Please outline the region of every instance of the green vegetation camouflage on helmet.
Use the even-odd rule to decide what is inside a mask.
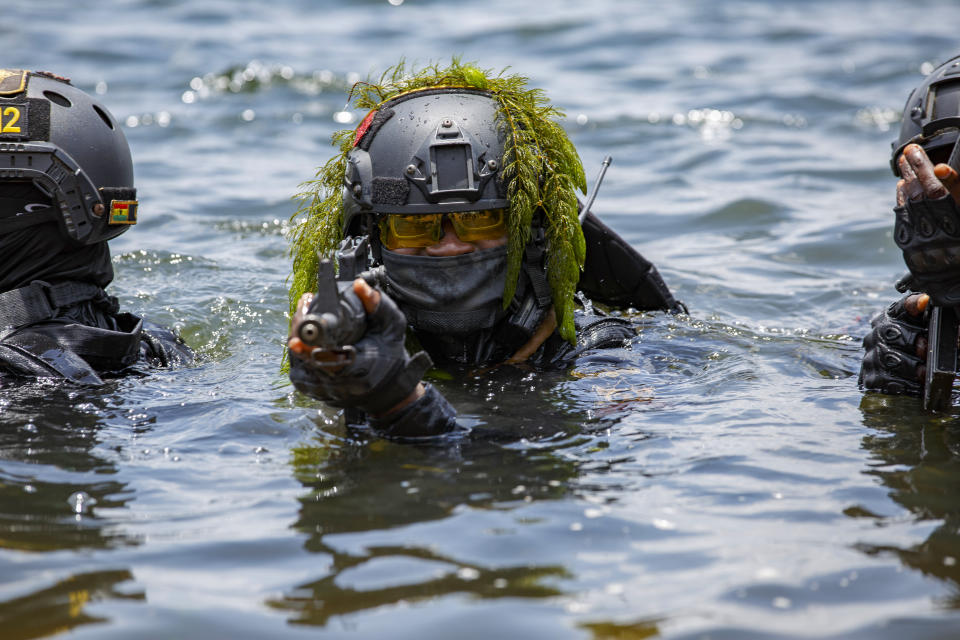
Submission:
[[[349,96],[354,108],[375,110],[386,101],[403,93],[438,87],[462,87],[487,91],[496,102],[496,117],[504,139],[501,177],[508,201],[508,259],[503,305],[508,306],[515,293],[525,247],[530,236],[532,219],[537,208],[543,209],[547,251],[547,276],[550,284],[559,333],[573,344],[576,339],[573,317],[574,295],[585,257],[585,243],[578,217],[577,191],[586,192],[586,179],[578,154],[558,121],[565,114],[549,102],[542,90],[527,88],[528,78],[485,70],[455,58],[448,67],[431,65],[418,70],[408,69],[404,61],[386,70],[377,83],[363,82],[355,84]],[[317,252],[331,256],[341,242],[343,217],[342,184],[348,154],[353,146],[356,131],[348,129],[335,132],[331,142],[339,152],[318,170],[315,179],[302,183],[292,236],[291,255],[293,259],[290,294],[291,315],[300,296],[314,288],[318,263]]]

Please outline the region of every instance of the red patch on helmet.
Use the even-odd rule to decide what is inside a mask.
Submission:
[[[51,72],[47,71],[33,71],[33,74],[49,78],[66,83],[67,84],[71,84],[71,79],[63,76],[57,75]]]
[[[354,140],[353,147],[357,146],[369,129],[373,119],[377,111],[375,110],[371,110],[356,129],[356,135]]]

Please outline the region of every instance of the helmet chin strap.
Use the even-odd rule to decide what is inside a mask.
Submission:
[[[957,138],[954,144],[950,155],[947,162],[948,165],[960,174],[960,132],[958,132]]]
[[[557,327],[556,318],[552,305],[546,315],[531,338],[506,360],[504,364],[516,364],[527,360],[550,336]]]

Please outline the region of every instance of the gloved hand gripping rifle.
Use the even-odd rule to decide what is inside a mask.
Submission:
[[[318,268],[316,293],[297,330],[298,337],[306,344],[313,348],[310,353],[312,363],[319,368],[336,368],[352,363],[356,357],[355,345],[365,334],[367,327],[367,316],[362,303],[353,290],[353,281],[360,276],[372,286],[377,285],[382,274],[382,267],[360,272],[360,267],[367,264],[369,241],[367,237],[348,239],[337,253],[339,268],[339,278],[335,273],[333,261],[321,258]]]
[[[933,303],[929,315],[926,373],[923,391],[923,406],[925,410],[942,411],[950,408],[953,383],[958,370],[958,340],[960,336],[960,264],[956,264],[960,242],[960,212],[951,194],[932,200],[908,201],[904,208],[896,207],[897,223],[895,227],[895,240],[902,250],[916,288],[929,294]],[[960,138],[959,136],[946,163],[960,174]],[[903,293],[908,287],[902,280],[898,287]]]
[[[345,240],[338,251],[339,277],[334,274],[334,266],[329,260],[321,260],[318,271],[317,294],[293,333],[311,347],[307,362],[299,358],[292,362],[290,377],[297,389],[335,407],[359,411],[371,417],[381,417],[393,411],[414,394],[424,374],[433,364],[425,351],[409,356],[403,342],[407,324],[404,315],[388,295],[382,294],[376,308],[368,314],[353,288],[353,281],[359,276],[372,286],[377,286],[382,276],[382,268],[360,271],[361,267],[369,264],[369,241],[367,237],[352,237]]]

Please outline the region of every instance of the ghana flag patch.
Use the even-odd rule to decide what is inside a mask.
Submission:
[[[137,223],[137,217],[138,201],[132,200],[113,200],[111,202],[110,215],[108,223],[112,225],[132,225]]]

